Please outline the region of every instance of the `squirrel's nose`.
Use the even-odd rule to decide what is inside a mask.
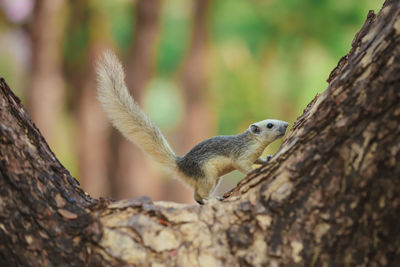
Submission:
[[[289,124],[286,122],[282,123],[282,124],[280,128],[280,131],[283,133],[285,133],[287,128]]]

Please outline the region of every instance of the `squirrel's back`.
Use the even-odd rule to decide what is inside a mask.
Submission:
[[[177,159],[178,166],[181,171],[187,175],[196,178],[200,178],[206,175],[202,166],[208,161],[219,157],[219,159],[224,158],[237,158],[244,154],[246,150],[248,150],[253,140],[248,131],[241,134],[226,136],[216,136],[208,139],[196,145],[186,154],[184,156]]]

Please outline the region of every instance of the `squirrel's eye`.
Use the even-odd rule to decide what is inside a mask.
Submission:
[[[272,123],[268,123],[267,125],[267,129],[268,127],[269,129],[273,127],[273,124]]]

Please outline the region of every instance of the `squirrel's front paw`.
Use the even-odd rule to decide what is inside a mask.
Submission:
[[[221,201],[225,199],[223,196],[218,196],[212,199],[205,199],[199,200],[197,199],[195,200],[198,204],[203,205],[210,202],[217,201]]]
[[[204,205],[205,204],[204,200],[195,199],[196,202],[200,205]]]
[[[218,196],[215,198],[219,201],[223,201],[225,198],[222,196]]]

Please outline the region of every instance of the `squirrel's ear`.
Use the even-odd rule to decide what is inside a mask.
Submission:
[[[260,127],[256,126],[258,125],[252,124],[249,128],[252,133],[255,134],[259,134],[260,132]]]

